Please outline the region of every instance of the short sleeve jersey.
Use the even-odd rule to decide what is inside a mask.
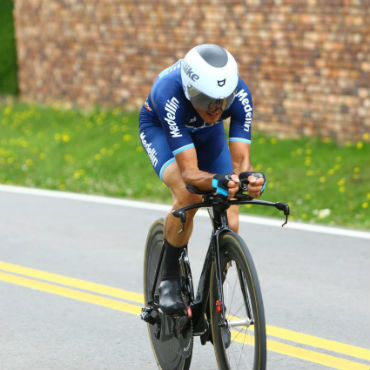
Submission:
[[[193,146],[192,133],[204,130],[213,125],[206,124],[195,110],[190,102],[186,97],[184,92],[181,77],[181,59],[175,63],[175,64],[161,72],[158,76],[145,103],[141,112],[141,122],[145,122],[157,125],[161,125],[165,131],[169,146],[174,155]],[[229,141],[239,141],[251,144],[251,127],[253,112],[253,106],[251,93],[245,82],[239,77],[235,99],[229,108],[223,112],[219,124],[223,120],[230,117],[230,122]]]

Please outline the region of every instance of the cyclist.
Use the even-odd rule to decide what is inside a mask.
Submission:
[[[234,58],[226,49],[214,44],[202,44],[191,49],[185,57],[159,74],[140,112],[139,121],[140,139],[158,176],[171,189],[174,210],[200,201],[200,196],[189,192],[185,187],[188,183],[202,190],[211,190],[232,198],[239,189],[239,173],[254,170],[250,162],[251,126],[253,108],[251,92],[243,80],[239,77],[237,64]],[[191,235],[195,211],[189,211],[183,230],[179,219],[169,213],[166,218],[164,228],[164,266],[159,289],[159,305],[166,314],[183,313],[186,307],[181,297],[178,260]],[[264,179],[249,175],[248,194],[253,197],[259,197],[264,188]],[[239,224],[237,205],[228,209],[229,226],[237,233]],[[228,146],[223,124],[223,120],[230,117],[229,142]]]

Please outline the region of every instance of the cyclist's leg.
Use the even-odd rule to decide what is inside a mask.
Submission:
[[[145,123],[140,123],[140,136],[142,144],[148,155],[151,161],[153,168],[162,181],[169,187],[173,198],[173,209],[180,208],[200,201],[200,196],[188,192],[175,159],[169,147],[165,133],[162,127],[151,122]],[[182,227],[180,220],[174,217],[171,212],[167,215],[164,229],[164,237],[168,240],[171,245],[178,247],[186,245],[190,237],[192,229],[192,220],[197,210],[187,212],[187,220],[183,232],[177,234]]]
[[[185,312],[186,308],[181,295],[179,259],[190,238],[193,226],[193,218],[196,211],[189,211],[186,215],[186,222],[184,226],[181,223],[178,218],[174,217],[171,212],[167,215],[164,226],[165,246],[164,265],[159,292],[159,302],[163,311],[169,314],[175,314]],[[173,197],[173,209],[177,209],[200,201],[200,197],[189,192],[187,190],[176,162],[171,162],[163,172],[162,178],[170,189]]]
[[[188,191],[181,175],[180,171],[176,162],[171,162],[163,172],[162,178],[171,191],[173,199],[173,205],[172,209],[176,209],[195,203],[200,202],[201,198],[199,195],[193,194]],[[167,215],[165,223],[164,233],[165,237],[171,245],[178,247],[186,245],[190,238],[193,227],[193,218],[197,210],[192,210],[187,212],[186,223],[183,227],[179,218],[174,217],[171,212]],[[181,233],[178,232],[183,228]]]
[[[163,266],[159,291],[159,302],[163,311],[169,314],[184,312],[186,308],[181,295],[179,259],[184,248],[186,248],[192,229],[192,220],[195,212],[187,212],[187,220],[183,232],[178,233],[182,227],[181,222],[170,213],[166,217],[164,228],[164,245],[165,251],[163,259]],[[168,145],[167,139],[162,127],[154,124],[142,124],[140,127],[140,136],[142,144],[148,155],[157,174],[166,184],[170,189],[173,197],[173,208],[176,209],[200,201],[199,197],[188,192],[184,183],[182,177],[172,153]]]
[[[198,156],[199,168],[202,170],[219,174],[227,174],[233,172],[232,161],[230,151],[228,146],[225,132],[222,124],[217,124],[210,128],[200,131],[194,135],[194,141]],[[229,226],[233,231],[237,233],[239,228],[239,205],[234,205],[227,210]]]

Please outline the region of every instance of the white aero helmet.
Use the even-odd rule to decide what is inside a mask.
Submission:
[[[181,72],[182,83],[186,97],[196,107],[210,111],[220,109],[224,110],[230,107],[234,99],[238,82],[238,69],[237,64],[234,58],[226,49],[214,44],[203,44],[195,47],[190,50],[182,61]]]

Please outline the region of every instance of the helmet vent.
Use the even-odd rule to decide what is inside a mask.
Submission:
[[[196,47],[196,49],[200,56],[209,64],[214,67],[220,68],[225,66],[227,64],[228,60],[228,56],[224,48],[221,47],[217,45],[211,44],[204,44]]]

